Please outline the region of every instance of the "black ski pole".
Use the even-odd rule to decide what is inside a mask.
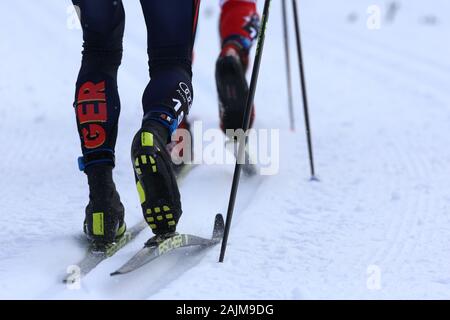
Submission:
[[[310,123],[309,117],[308,104],[307,94],[304,68],[302,51],[300,30],[300,26],[297,8],[297,0],[292,0],[295,27],[297,47],[299,63],[300,74],[301,80],[301,86],[304,112],[306,133],[307,139],[308,149],[309,155],[311,176],[311,180],[316,180],[314,164],[313,152]]]
[[[254,64],[251,79],[243,123],[243,129],[245,133],[248,131],[250,124],[250,117],[252,110],[259,72],[262,56],[265,38],[265,33],[267,25],[271,0],[265,0],[257,46]],[[236,162],[228,207],[225,227],[219,262],[223,262],[224,258],[233,214],[234,210],[235,202],[239,184],[241,171],[242,159],[245,159],[244,154],[246,146],[246,139],[242,139],[239,144],[238,155]]]
[[[293,132],[295,129],[295,120],[293,104],[292,87],[291,75],[290,56],[289,34],[288,27],[286,3],[286,0],[282,0],[282,9],[283,29],[284,39],[285,55],[286,67],[287,79],[288,101],[289,112],[290,122],[290,128]]]

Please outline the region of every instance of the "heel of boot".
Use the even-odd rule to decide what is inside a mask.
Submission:
[[[124,219],[124,209],[112,178],[112,167],[108,166],[93,166],[86,171],[88,178],[90,192],[89,197],[90,200],[85,212],[86,215],[83,228],[89,240],[98,243],[111,243],[124,234],[126,230]]]

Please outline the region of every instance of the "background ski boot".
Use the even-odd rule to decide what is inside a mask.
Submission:
[[[237,51],[232,45],[224,48],[216,63],[216,70],[215,75],[219,101],[219,105],[220,127],[225,134],[227,129],[231,129],[235,130],[243,128],[243,121],[247,100],[249,90],[245,74],[246,67],[242,61],[242,59]],[[254,107],[250,119],[250,127],[252,127],[255,115]]]

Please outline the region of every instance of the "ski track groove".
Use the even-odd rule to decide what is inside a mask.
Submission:
[[[323,44],[334,44],[333,49],[338,49],[340,58],[346,60],[349,65],[356,66],[366,73],[376,75],[379,80],[387,81],[397,83],[402,85],[402,90],[406,90],[412,93],[430,94],[435,100],[439,97],[439,102],[446,102],[450,96],[449,92],[444,84],[450,82],[450,77],[441,71],[437,71],[429,65],[416,58],[406,55],[404,56],[417,63],[405,64],[403,57],[399,56],[393,52],[382,50],[366,39],[366,41],[351,37],[330,36],[329,29],[325,32],[313,31],[308,32],[323,41],[315,41],[312,45],[319,46],[325,48],[321,50],[329,50],[329,47]],[[359,40],[360,46],[354,45],[353,40]],[[431,68],[434,72],[432,78],[429,73]],[[423,79],[427,79],[429,83],[424,83]],[[376,70],[372,67],[376,64]],[[385,76],[390,74],[390,78]],[[437,75],[440,79],[435,79]],[[348,33],[348,30],[342,32]],[[410,65],[414,65],[413,69]],[[424,71],[420,70],[423,67]]]
[[[388,266],[388,271],[395,269],[401,269],[405,261],[409,259],[408,255],[416,249],[420,243],[426,242],[431,234],[424,235],[423,228],[418,227],[419,221],[426,220],[431,208],[436,207],[436,199],[430,196],[428,191],[430,187],[421,183],[431,177],[436,165],[432,164],[426,156],[437,152],[425,150],[418,152],[416,148],[406,150],[396,146],[399,145],[413,147],[417,145],[416,141],[407,139],[403,141],[386,141],[391,144],[391,148],[380,148],[373,154],[379,154],[382,165],[408,176],[412,184],[408,187],[411,191],[401,189],[397,183],[393,182],[386,186],[386,181],[380,181],[380,188],[395,191],[400,190],[402,197],[402,206],[387,211],[396,213],[389,223],[389,227],[382,245],[374,254],[367,254],[366,259],[382,266]],[[426,88],[433,98],[440,97],[441,101],[448,101],[449,93],[441,84],[449,82],[450,78],[439,69],[439,65],[435,68],[418,57],[408,56],[406,61],[414,63],[408,65],[400,56],[389,51],[383,51],[371,42],[358,39],[361,46],[352,45],[353,37],[344,37],[334,36],[329,30],[325,32],[316,31],[308,33],[313,34],[320,40],[310,44],[311,47],[321,47],[317,44],[334,43],[333,49],[339,48],[339,58],[347,60],[353,67],[356,63],[368,76],[377,74],[379,79],[387,80],[386,75],[391,75],[388,81],[402,83],[408,88],[414,88],[423,83],[431,86]],[[384,204],[378,209],[393,205],[386,199]],[[384,192],[383,190],[373,189],[372,193]],[[393,151],[386,157],[386,149]],[[355,196],[356,200],[360,195],[357,190]],[[371,68],[371,64],[377,65],[377,69]],[[388,137],[379,136],[378,138],[386,140]],[[443,167],[443,164],[438,162],[438,167]],[[411,195],[405,199],[406,193]],[[379,168],[374,168],[375,173]],[[401,136],[397,134],[393,137]]]

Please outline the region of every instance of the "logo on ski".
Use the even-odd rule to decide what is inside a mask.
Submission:
[[[164,241],[160,244],[158,246],[159,253],[162,254],[166,253],[174,249],[181,247],[183,244],[183,242],[186,242],[186,235],[180,234],[168,239]]]

